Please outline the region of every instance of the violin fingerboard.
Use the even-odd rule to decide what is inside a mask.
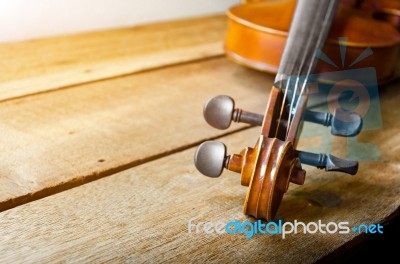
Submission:
[[[277,76],[275,80],[277,82],[281,81],[289,77],[297,77],[309,75],[314,70],[316,62],[316,53],[323,47],[339,5],[339,0],[299,0],[295,12],[284,51],[281,61]]]

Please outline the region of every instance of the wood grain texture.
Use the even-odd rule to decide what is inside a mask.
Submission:
[[[220,94],[229,94],[235,97],[238,105],[253,111],[264,112],[272,77],[242,68],[222,58],[150,71],[125,77],[83,85],[68,89],[17,99],[0,104],[0,143],[2,147],[0,173],[0,210],[4,210],[12,207],[113,173],[161,156],[184,149],[205,139],[222,135],[244,127],[239,125],[228,131],[219,131],[208,126],[202,116],[202,104],[210,97]]]
[[[292,234],[283,239],[278,235],[257,235],[247,240],[244,235],[212,234],[188,234],[188,220],[195,217],[194,223],[210,221],[217,222],[227,222],[236,219],[242,222],[255,220],[242,215],[242,206],[247,188],[240,185],[239,175],[226,171],[219,179],[211,179],[200,175],[193,166],[194,148],[185,151],[152,161],[108,177],[4,212],[0,214],[0,246],[2,262],[28,261],[33,262],[55,262],[59,261],[78,262],[110,261],[129,262],[161,262],[230,263],[234,262],[311,263],[360,238],[357,233],[341,234]],[[397,106],[400,96],[395,89],[387,89],[381,94],[384,129],[361,133],[359,140],[376,144],[382,152],[381,160],[361,162],[359,175],[351,176],[338,173],[329,173],[309,167],[305,186],[291,186],[278,213],[278,218],[288,221],[298,220],[306,223],[321,220],[322,223],[348,221],[350,226],[362,224],[383,223],[400,210],[399,144],[400,120],[396,117],[400,114]],[[237,152],[244,147],[253,145],[259,134],[259,128],[253,128],[223,138],[230,153]],[[318,137],[304,137],[300,143],[300,148],[316,147],[320,142]],[[323,134],[328,129],[312,126],[305,126],[305,134],[317,128]],[[346,147],[342,142],[333,147],[340,151]]]
[[[226,18],[222,15],[162,23],[143,26],[60,37],[8,44],[0,44],[0,101],[35,93],[52,90],[83,83],[132,73],[159,67],[215,56],[219,56],[223,54],[222,42],[225,30]]]

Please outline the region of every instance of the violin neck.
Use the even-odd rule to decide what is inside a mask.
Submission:
[[[289,33],[288,37],[275,82],[282,81],[290,77],[308,76],[314,70],[316,63],[316,55],[319,50],[323,48],[325,42],[328,35],[339,4],[340,0],[299,0],[296,9]]]

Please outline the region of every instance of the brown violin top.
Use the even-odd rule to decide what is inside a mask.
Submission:
[[[291,23],[296,4],[296,0],[269,0],[235,6],[228,11],[229,22],[225,48],[228,57],[237,62],[246,66],[260,70],[275,73],[278,67]],[[392,78],[397,62],[398,47],[400,42],[400,34],[395,25],[387,21],[383,21],[374,17],[374,12],[385,10],[398,13],[400,19],[400,3],[396,1],[386,1],[373,1],[375,5],[371,4],[372,1],[362,1],[360,8],[355,8],[355,1],[344,1],[341,5],[333,23],[324,51],[336,62],[340,60],[337,50],[339,38],[346,38],[347,54],[348,61],[353,61],[359,56],[361,48],[375,48],[373,55],[357,67],[375,67],[378,73],[379,82],[384,82]],[[320,72],[332,71],[333,69],[327,65],[320,66]]]

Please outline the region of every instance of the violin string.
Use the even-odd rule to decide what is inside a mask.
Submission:
[[[288,116],[288,120],[286,130],[286,135],[285,137],[286,139],[289,128],[289,125],[291,114],[290,114],[292,110],[293,106],[293,102],[296,96],[298,88],[300,74],[302,71],[306,62],[307,57],[308,53],[304,52],[302,55],[301,62],[300,61],[299,71],[294,76],[295,68],[295,63],[293,63],[289,64],[290,68],[287,69],[287,73],[291,74],[290,75],[285,77],[287,77],[285,88],[285,91],[281,107],[279,116],[277,121],[277,125],[275,133],[275,137],[277,136],[282,118],[283,112],[285,108],[286,104],[285,104],[288,92],[290,87],[289,86],[290,83],[289,78],[295,77],[296,78],[293,90],[292,101],[291,99],[290,110]],[[312,26],[311,30],[312,34],[308,35],[312,36],[316,30],[316,24],[315,22]],[[310,50],[308,48],[311,44],[311,37],[307,40],[306,50]],[[320,2],[319,0],[316,5],[319,6]]]
[[[295,101],[297,94],[299,85],[300,75],[303,71],[306,64],[306,60],[310,61],[309,59],[314,58],[319,46],[322,41],[323,34],[320,34],[317,43],[315,50],[313,52],[309,47],[311,44],[312,37],[308,38],[306,46],[306,52],[304,52],[302,58],[297,75],[292,76],[296,76],[296,80],[293,91],[288,117],[286,136],[287,137],[288,132],[292,122],[292,116],[294,116],[293,109],[297,109],[300,100],[302,95],[304,94],[305,86],[308,80],[311,70],[313,66],[312,61],[308,64],[308,68],[307,73],[302,86],[297,102]],[[328,13],[327,11],[328,16],[325,16],[325,20],[324,20],[322,25],[326,27],[327,21],[326,17],[330,17],[333,10],[334,5],[333,5],[335,1],[331,1],[330,5],[328,7]],[[279,124],[282,118],[283,112],[286,105],[282,103],[278,120],[278,124],[277,128],[275,132],[275,138],[279,128]],[[283,101],[281,102],[285,102],[287,97],[290,81],[288,76],[287,79],[286,86]],[[316,32],[315,31],[317,30],[316,25],[319,23],[314,23],[311,29],[309,36],[313,36]],[[291,67],[286,71],[293,74],[294,68],[295,64],[293,63],[288,65]],[[317,5],[319,5],[320,1],[317,1]]]
[[[332,12],[334,8],[335,1],[331,1],[328,7],[328,11],[323,22],[323,25],[324,29],[327,25],[328,21],[327,17],[328,19],[332,14]],[[304,81],[302,87],[300,94],[301,95],[303,94],[306,87],[306,84],[310,75],[312,68],[312,63],[309,67]],[[318,48],[321,44],[323,36],[324,35],[320,34],[318,40],[317,39],[317,44],[314,50],[313,54],[313,58],[315,58],[317,51],[318,53]],[[296,104],[296,108],[298,107],[301,97],[300,99],[300,96],[297,100]]]
[[[289,77],[291,76],[287,77],[285,88],[284,96],[282,101],[282,105],[280,111],[279,117],[277,123],[276,131],[275,132],[275,136],[273,137],[277,137],[277,136],[279,129],[280,123],[282,118],[283,112],[285,106],[284,101],[285,103],[288,92],[288,88],[290,83],[291,77]]]
[[[304,67],[308,58],[309,61],[310,56],[310,52],[309,52],[313,37],[312,37],[315,33],[317,29],[317,23],[313,23],[310,34],[306,44],[306,49],[305,47],[306,52],[303,53],[303,56],[300,64],[299,69],[296,75],[296,81],[293,90],[292,99],[291,97],[288,116],[288,120],[286,130],[286,138],[287,138],[289,130],[291,124],[292,114],[294,103],[297,93],[300,79],[300,75],[303,71]],[[321,2],[322,1],[318,1],[317,4],[317,8],[318,8]],[[300,93],[299,98],[301,95]],[[311,67],[310,64],[309,67]]]
[[[296,104],[294,109],[297,109],[299,105],[302,96],[305,90],[306,86],[307,83],[313,67],[313,63],[312,62],[309,66],[303,82],[301,90],[298,98],[297,99]],[[336,1],[330,1],[328,8],[327,15],[326,15],[324,20],[323,21],[323,28],[327,27],[328,20],[332,15],[333,9],[334,11],[334,6]],[[320,34],[317,41],[317,44],[314,49],[312,59],[315,59],[315,57],[322,42],[323,38],[323,34]],[[292,121],[288,121],[288,129],[290,126]],[[289,113],[292,113],[292,108],[291,108]]]

